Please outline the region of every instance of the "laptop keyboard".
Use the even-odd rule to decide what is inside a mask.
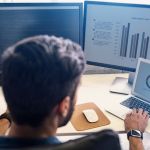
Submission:
[[[131,109],[136,108],[137,109],[141,108],[146,111],[148,111],[149,115],[150,113],[150,105],[141,101],[138,99],[134,97],[130,97],[130,98],[120,103],[121,104]]]

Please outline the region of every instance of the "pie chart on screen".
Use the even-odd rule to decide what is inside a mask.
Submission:
[[[146,84],[149,89],[150,87],[150,75],[148,75],[146,79]]]

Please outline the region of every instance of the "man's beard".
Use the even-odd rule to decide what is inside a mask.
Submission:
[[[71,119],[74,109],[74,105],[71,99],[70,108],[67,115],[64,119],[60,124],[59,127],[65,126],[69,121]]]

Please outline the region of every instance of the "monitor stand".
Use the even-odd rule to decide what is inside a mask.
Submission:
[[[127,95],[131,93],[131,91],[132,87],[135,74],[136,73],[129,73],[129,77],[127,78],[120,77],[116,77],[112,83],[110,90],[110,92],[116,93],[123,94]]]

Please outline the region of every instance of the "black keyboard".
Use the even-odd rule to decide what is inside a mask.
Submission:
[[[142,108],[144,110],[149,112],[150,115],[150,105],[141,101],[138,99],[134,97],[130,97],[130,98],[120,103],[121,104],[131,109],[136,108],[137,109]]]

